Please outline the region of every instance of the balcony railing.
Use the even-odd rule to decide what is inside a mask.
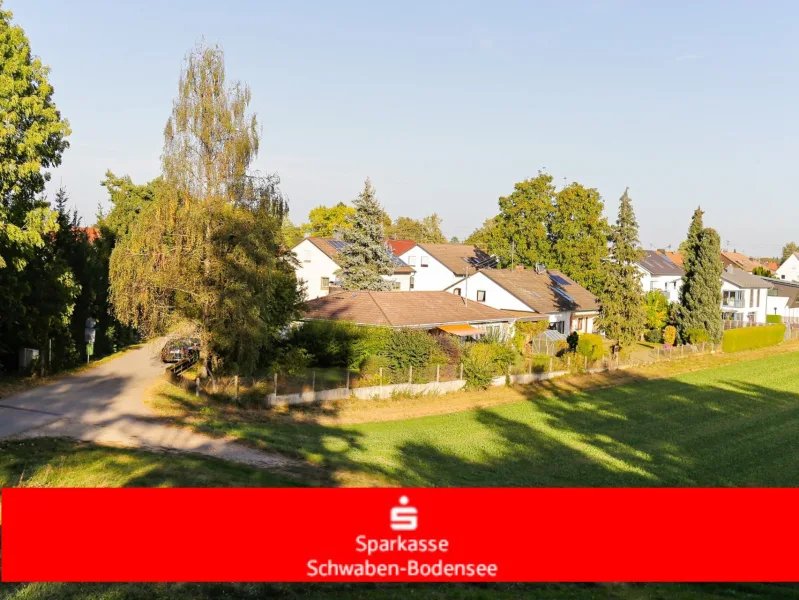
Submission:
[[[743,298],[737,297],[724,297],[722,301],[722,307],[739,308],[744,308],[745,306]]]

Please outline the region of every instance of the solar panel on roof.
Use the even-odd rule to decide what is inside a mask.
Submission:
[[[558,275],[555,275],[551,274],[550,277],[557,284],[566,286],[571,284],[569,281],[562,277]]]
[[[575,303],[575,300],[568,294],[563,290],[557,287],[553,287],[552,289],[561,296],[573,303]]]
[[[347,243],[341,240],[329,240],[329,244],[334,248],[339,251],[343,249],[347,244]]]

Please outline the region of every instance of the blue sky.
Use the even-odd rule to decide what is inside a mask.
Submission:
[[[182,58],[202,35],[225,48],[228,78],[248,82],[264,134],[256,168],[280,174],[295,222],[304,220],[310,207],[353,199],[369,175],[390,215],[420,217],[435,211],[443,217],[445,234],[464,237],[497,211],[497,198],[512,191],[513,184],[545,168],[559,184],[575,180],[600,191],[613,221],[619,195],[629,185],[645,248],[680,244],[694,208],[701,203],[707,225],[717,228],[725,245],[755,255],[775,255],[786,241],[798,239],[799,207],[792,182],[799,146],[797,59],[799,55],[799,5],[789,2],[639,2],[631,1],[545,2],[370,2],[104,1],[6,0],[4,5],[27,32],[35,52],[51,67],[56,103],[72,125],[71,145],[50,186],[64,185],[88,222],[106,193],[99,183],[107,168],[143,182],[158,175],[163,129],[175,95]]]

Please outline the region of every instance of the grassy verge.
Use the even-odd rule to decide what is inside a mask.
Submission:
[[[216,459],[182,454],[170,454],[109,447],[52,438],[0,442],[0,487],[289,487],[299,485],[296,479]]]
[[[130,351],[140,348],[144,344],[136,344],[127,347],[119,351],[88,363],[84,363],[51,375],[41,377],[37,375],[22,376],[17,374],[0,374],[0,399],[31,389],[35,387],[52,383],[63,377],[76,374],[106,363]]]
[[[733,357],[726,355],[702,357],[631,371],[542,382],[534,386],[498,389],[478,394],[456,394],[455,405],[449,396],[385,403],[393,416],[406,405],[413,414],[419,402],[450,409],[480,402],[480,408],[413,419],[352,423],[346,407],[330,406],[298,411],[270,411],[238,408],[227,404],[208,403],[167,384],[154,391],[153,405],[173,422],[214,436],[230,435],[250,445],[298,457],[319,468],[324,485],[483,486],[799,486],[799,445],[795,432],[799,426],[799,361],[787,344],[778,348]]]

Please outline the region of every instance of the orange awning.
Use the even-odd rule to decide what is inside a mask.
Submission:
[[[463,337],[482,335],[486,334],[485,330],[476,328],[467,324],[461,325],[446,325],[438,326],[438,329],[450,334]]]

